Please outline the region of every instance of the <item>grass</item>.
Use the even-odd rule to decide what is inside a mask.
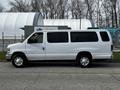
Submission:
[[[119,62],[120,64],[120,52],[114,52],[113,55],[113,61],[115,62]],[[6,53],[7,52],[0,52],[0,62],[2,62],[6,61],[5,57]]]
[[[114,62],[120,62],[120,52],[114,52],[113,54],[113,58]]]
[[[0,52],[0,62],[5,61],[6,61],[5,57],[6,53],[7,52]]]

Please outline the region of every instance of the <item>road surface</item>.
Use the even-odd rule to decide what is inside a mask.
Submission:
[[[11,63],[5,62],[7,63],[1,62],[0,65],[0,90],[120,90],[120,63],[96,63],[90,68],[84,68],[76,67],[72,62],[70,63],[48,63],[32,64],[29,66],[25,68],[16,68],[11,65]]]

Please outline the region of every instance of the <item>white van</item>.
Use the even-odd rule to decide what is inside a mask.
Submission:
[[[7,53],[6,56],[7,60],[11,60],[13,65],[16,67],[22,67],[28,63],[30,61],[53,60],[74,60],[82,67],[86,67],[90,66],[92,61],[98,59],[111,59],[112,57],[112,51],[113,47],[112,44],[112,40],[109,32],[105,30],[92,30],[86,31],[88,30],[83,31],[61,30],[45,30],[43,31],[35,32],[28,37],[23,43],[20,43],[8,45],[7,49]]]

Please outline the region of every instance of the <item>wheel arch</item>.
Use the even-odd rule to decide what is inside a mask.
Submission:
[[[76,61],[78,57],[84,55],[85,55],[89,56],[92,61],[93,56],[92,56],[91,52],[87,51],[81,51],[83,52],[79,52],[76,57]]]
[[[28,60],[24,52],[18,51],[19,52],[14,52],[11,57],[12,60],[13,56],[19,54],[24,56],[26,60]]]

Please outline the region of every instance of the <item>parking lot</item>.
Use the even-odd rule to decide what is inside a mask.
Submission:
[[[94,63],[92,67],[90,68],[81,68],[74,65],[74,63],[70,62],[52,63],[39,63],[29,64],[31,65],[25,68],[16,68],[11,65],[11,63],[6,62],[1,62],[0,65],[0,90],[120,90],[120,63]]]

